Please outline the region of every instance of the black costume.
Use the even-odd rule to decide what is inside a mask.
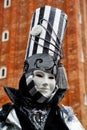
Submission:
[[[7,104],[3,106],[3,110],[0,113],[0,119],[1,125],[0,123],[1,127],[0,125],[1,130],[4,130],[4,127],[8,127],[7,128],[6,130],[22,130],[20,129],[25,130],[36,130],[36,128],[34,124],[33,125],[32,121],[35,121],[35,124],[40,124],[40,127],[44,127],[42,128],[38,128],[37,126],[38,130],[59,130],[57,129],[62,130],[69,130],[64,121],[63,117],[61,116],[61,112],[62,112],[58,106],[57,105],[57,101],[56,103],[57,99],[56,100],[57,96],[57,95],[56,94],[55,99],[51,104],[51,107],[50,105],[39,107],[39,104],[38,106],[29,105],[29,108],[27,105],[29,104],[25,105],[24,106],[24,102],[26,99],[24,96],[23,104],[21,103],[19,103],[19,105],[14,103],[14,105],[10,104]],[[15,116],[14,115],[15,123],[13,120],[13,122],[11,121],[12,119],[11,117],[10,122],[8,117],[9,113],[14,113],[12,111],[14,110],[16,114]],[[34,112],[32,116],[31,117],[31,122],[29,116],[31,112],[31,111],[29,110],[34,109]],[[36,112],[35,112],[35,108],[38,111]],[[43,115],[41,112],[42,109],[42,113],[44,111]],[[17,116],[17,120],[15,117],[16,116]],[[20,102],[22,102],[21,100]],[[35,103],[33,104],[35,105]],[[46,110],[46,114],[45,112]],[[13,115],[15,114],[11,114]]]
[[[38,8],[34,13],[32,20],[29,39],[29,43],[27,49],[27,51],[24,64],[24,71],[19,83],[19,89],[17,90],[12,88],[6,87],[5,88],[6,93],[7,93],[11,100],[12,100],[13,104],[5,104],[0,112],[0,126],[1,130],[53,130],[69,130],[63,118],[62,111],[58,106],[58,104],[65,94],[67,89],[68,89],[68,85],[65,71],[63,66],[61,63],[61,59],[63,58],[62,43],[66,27],[67,21],[67,15],[62,11],[58,9],[49,6],[45,6],[45,7]],[[48,98],[44,96],[39,92],[35,89],[35,84],[31,77],[33,77],[33,72],[36,70],[41,70],[47,73],[50,73],[54,75],[56,80],[56,85],[54,90],[51,96]]]

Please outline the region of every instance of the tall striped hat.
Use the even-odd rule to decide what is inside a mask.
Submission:
[[[41,70],[48,73],[55,75],[56,82],[56,86],[60,87],[60,89],[63,85],[61,84],[63,83],[65,87],[63,88],[65,89],[67,85],[63,69],[62,69],[61,73],[60,70],[58,73],[58,71],[60,67],[58,67],[60,60],[62,57],[62,44],[66,28],[67,20],[67,15],[62,11],[60,9],[54,8],[50,6],[45,6],[40,8],[39,8],[34,12],[31,23],[30,32],[27,49],[25,59],[24,70],[24,74],[20,81],[19,89],[24,93],[25,91],[25,95],[28,95],[28,93],[33,97],[31,98],[37,101],[37,102],[42,103],[49,100],[48,99],[48,98],[43,96],[41,93],[36,90],[35,85],[33,79],[32,80],[34,70]],[[59,75],[63,75],[61,76],[61,79],[59,79]],[[26,80],[26,85],[24,85],[24,81]],[[57,91],[55,87],[55,90],[53,94]],[[64,84],[63,82],[64,80]]]
[[[39,54],[40,52],[40,54],[44,53],[48,54],[52,56],[56,56],[58,60],[59,59],[62,57],[62,50],[61,48],[64,36],[64,35],[66,28],[67,20],[67,16],[62,10],[55,8],[54,8],[50,6],[46,6],[39,8],[34,12],[31,24],[30,33],[28,43],[26,54],[25,60],[26,59],[31,56],[35,54]]]

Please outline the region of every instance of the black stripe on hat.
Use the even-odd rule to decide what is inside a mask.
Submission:
[[[45,39],[49,41],[50,41],[52,32],[52,27],[54,22],[55,14],[56,9],[55,8],[51,8],[49,17],[47,29],[50,33],[50,36],[48,32],[46,32],[46,34]],[[47,49],[43,47],[43,53],[48,53],[49,49]],[[49,44],[46,43],[48,42],[44,42],[44,46],[48,48],[49,48]],[[50,26],[51,24],[51,28]],[[49,23],[50,23],[50,24],[49,25]]]
[[[45,7],[42,7],[40,10],[40,12],[38,22],[37,24],[39,24],[40,20],[43,18],[44,14]],[[36,54],[38,45],[34,42],[34,43],[33,53],[31,54]],[[39,40],[39,38],[37,37],[35,37],[35,41],[38,42]]]
[[[28,44],[28,46],[26,58],[28,57],[31,44],[31,36]],[[31,28],[31,30],[34,25],[35,19],[35,17],[36,13],[34,13],[32,23]]]
[[[60,45],[61,41],[60,42],[61,37],[63,24],[64,20],[64,14],[61,10],[60,19],[59,25],[58,28],[57,40],[56,38],[57,43],[55,43]],[[56,49],[55,47],[55,51],[59,51]],[[54,55],[56,55],[55,53]],[[58,45],[57,44],[57,46],[58,46]],[[61,53],[61,52],[60,51],[60,53]]]
[[[58,35],[57,35],[59,39],[60,43],[59,44],[61,43],[61,37],[63,25],[64,19],[64,15],[63,11],[61,11],[60,20],[58,30]],[[57,39],[57,41],[58,41],[58,40]]]

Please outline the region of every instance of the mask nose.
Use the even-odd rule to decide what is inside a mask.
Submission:
[[[44,78],[43,86],[46,87],[49,85],[48,78],[46,75]]]
[[[48,86],[48,83],[43,83],[43,86],[46,87]]]

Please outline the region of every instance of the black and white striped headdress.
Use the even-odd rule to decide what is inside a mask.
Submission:
[[[48,54],[52,56],[56,56],[58,60],[59,59],[62,57],[62,50],[61,48],[64,36],[64,35],[66,28],[67,20],[67,16],[62,10],[55,8],[54,8],[50,6],[43,6],[45,7],[38,8],[34,13],[32,20],[30,32],[30,36],[29,37],[27,50],[25,59],[26,59],[31,56],[35,54],[39,54],[40,52],[40,54],[44,53]]]
[[[25,90],[25,85],[23,85],[24,81],[21,78],[20,85],[20,90],[22,90],[22,92],[29,92],[29,93],[35,101],[36,100],[38,101],[36,102],[42,103],[49,100],[47,98],[40,94],[42,93],[37,92],[35,85],[32,79],[34,69],[35,70],[41,70],[51,74],[55,75],[57,89],[55,87],[54,93],[52,94],[53,96],[56,92],[58,88],[65,89],[67,88],[67,83],[66,79],[65,72],[62,66],[59,67],[59,64],[62,57],[62,44],[66,28],[67,20],[67,15],[62,11],[60,9],[54,8],[50,6],[46,6],[39,8],[34,12],[31,24],[30,32],[27,49],[25,59],[24,69],[24,73],[26,81],[26,91]],[[24,94],[26,95],[28,93]]]

